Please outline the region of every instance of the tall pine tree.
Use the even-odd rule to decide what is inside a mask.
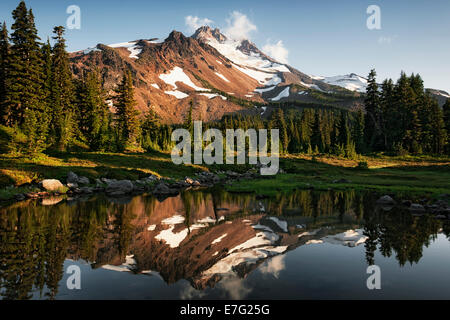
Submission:
[[[131,71],[125,72],[121,83],[117,91],[116,102],[118,122],[119,135],[121,139],[121,144],[123,149],[132,149],[136,147],[138,135],[140,131],[138,117],[138,113],[135,108],[137,104],[134,98],[134,93],[133,80]]]
[[[0,124],[6,124],[7,114],[6,94],[7,90],[7,81],[6,83],[8,68],[8,63],[9,53],[10,49],[8,32],[7,28],[6,23],[4,23],[0,29]]]
[[[376,72],[373,68],[369,75],[368,80],[368,84],[366,92],[365,106],[366,112],[365,129],[366,145],[371,149],[375,148],[380,134],[380,126],[379,121],[381,112],[380,107],[380,100],[378,88],[378,85],[376,81]]]
[[[52,76],[52,93],[51,97],[52,119],[52,133],[55,138],[55,142],[56,146],[59,151],[65,151],[75,135],[76,127],[76,122],[74,110],[74,89],[68,54],[66,50],[66,42],[63,36],[65,31],[64,27],[59,26],[54,28],[54,32],[55,36],[53,38],[56,42],[53,49]]]
[[[8,87],[6,95],[6,99],[8,104],[8,124],[20,127],[28,139],[29,151],[33,153],[44,151],[47,135],[49,122],[46,105],[44,99],[46,95],[43,89],[43,62],[39,40],[32,10],[27,10],[25,2],[21,1],[17,8],[13,12],[13,16],[14,22],[12,26],[11,42],[12,42],[7,79]]]
[[[77,110],[80,114],[79,119],[79,127],[91,150],[100,151],[108,150],[108,142],[109,138],[108,131],[110,130],[109,125],[109,113],[108,106],[106,102],[106,96],[101,83],[100,77],[97,71],[94,71],[85,73],[83,78],[79,85],[78,92],[78,106]]]

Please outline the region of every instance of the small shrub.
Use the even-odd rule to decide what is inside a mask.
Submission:
[[[358,164],[357,169],[364,170],[370,169],[369,168],[369,166],[367,162],[365,161],[360,161]]]

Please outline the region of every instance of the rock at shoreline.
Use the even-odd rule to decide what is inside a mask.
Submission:
[[[67,184],[69,187],[70,188],[77,188],[79,184],[80,185],[88,185],[90,184],[90,180],[86,177],[81,176],[80,178],[76,173],[75,173],[71,171],[67,175]]]
[[[59,191],[64,188],[64,186],[59,180],[53,179],[46,179],[41,182],[41,187],[47,191],[50,192],[55,192]]]
[[[78,180],[78,184],[84,185],[88,185],[90,184],[90,180],[86,177],[79,177]]]
[[[425,213],[425,211],[426,211],[424,206],[419,204],[411,204],[409,208],[410,211],[414,213]]]
[[[377,204],[386,205],[394,205],[396,204],[395,200],[391,197],[387,195],[384,196],[377,200]]]
[[[72,184],[77,184],[78,182],[78,175],[77,175],[73,172],[69,172],[67,175],[67,184],[71,183]]]
[[[178,189],[170,188],[166,183],[162,182],[157,185],[156,186],[153,191],[153,194],[158,197],[164,197],[175,196],[179,194],[179,190]]]
[[[122,180],[120,181],[116,181],[110,182],[106,188],[106,193],[112,196],[116,196],[128,194],[132,192],[134,188],[134,186],[132,182],[128,180]]]

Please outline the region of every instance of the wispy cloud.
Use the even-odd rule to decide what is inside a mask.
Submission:
[[[274,43],[270,43],[270,41],[264,46],[262,50],[268,55],[275,59],[276,60],[282,63],[288,63],[288,59],[289,53],[288,49],[285,48],[282,40],[277,41],[279,42]]]
[[[257,27],[250,20],[246,15],[238,11],[233,11],[227,20],[227,26],[224,31],[226,36],[232,39],[237,40],[241,40],[250,39],[250,32],[257,31]]]
[[[197,30],[199,28],[206,25],[210,25],[214,22],[213,21],[207,18],[200,18],[196,16],[189,16],[185,17],[185,23],[186,25],[189,29],[189,31],[193,32]]]

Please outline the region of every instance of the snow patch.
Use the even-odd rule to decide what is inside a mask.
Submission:
[[[176,84],[177,82],[181,82],[197,91],[209,91],[209,90],[196,86],[186,74],[180,67],[176,67],[168,73],[166,74],[162,74],[158,77],[166,83],[172,86],[175,90],[178,88]]]
[[[364,78],[355,74],[351,74],[349,75],[344,75],[328,77],[312,77],[313,79],[320,78],[319,80],[331,85],[339,86],[351,91],[362,92],[366,92],[366,90],[368,83],[367,79]]]
[[[222,100],[227,100],[227,98],[223,96],[218,94],[213,94],[201,93],[198,95],[201,95],[207,97],[208,99],[212,99],[218,97],[222,98]]]
[[[221,74],[217,72],[215,72],[216,75],[224,80],[224,81],[229,83],[230,82],[226,77]]]
[[[282,98],[286,98],[289,97],[290,93],[290,87],[286,87],[283,91],[279,93],[276,97],[271,99],[271,101],[278,101],[282,99]]]
[[[220,237],[216,239],[212,242],[212,244],[216,244],[221,242],[225,237],[227,237],[228,234],[225,234]]]
[[[276,86],[272,86],[268,88],[255,89],[254,92],[259,93],[261,94],[266,92],[271,91],[276,88]]]
[[[183,99],[189,97],[189,95],[180,91],[176,90],[177,91],[165,91],[166,94],[174,96],[178,99]]]
[[[160,90],[160,86],[159,88],[158,84],[151,84],[151,86],[159,90]]]
[[[137,59],[139,58],[139,54],[142,52],[142,48],[136,45],[137,41],[132,41],[134,42],[127,42],[114,44],[108,45],[109,47],[114,48],[127,48],[130,53],[130,58]]]
[[[278,227],[286,233],[288,232],[288,223],[286,221],[282,221],[275,217],[270,217],[269,219],[276,223]]]

